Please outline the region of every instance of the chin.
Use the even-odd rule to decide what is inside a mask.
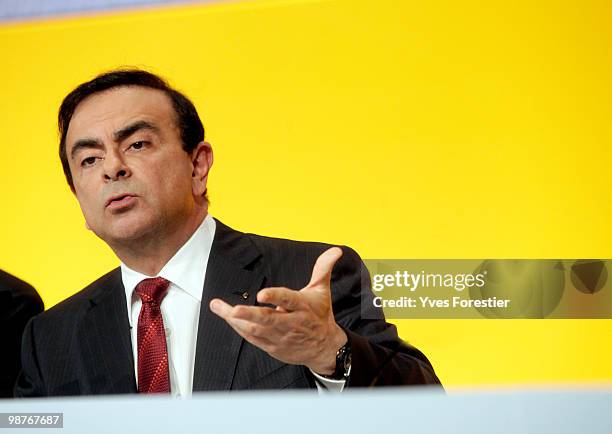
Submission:
[[[153,222],[118,222],[104,229],[107,229],[98,235],[98,236],[109,244],[117,244],[128,243],[132,241],[140,240],[144,237],[150,235],[153,231],[154,226]]]

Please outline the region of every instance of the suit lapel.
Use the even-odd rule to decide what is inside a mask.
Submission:
[[[77,339],[82,350],[83,366],[86,374],[82,379],[82,392],[90,394],[105,394],[136,393],[136,386],[133,357],[124,287],[122,283],[119,269],[116,269],[100,280],[89,301],[90,306],[77,332]]]
[[[225,321],[210,311],[209,304],[213,298],[220,298],[232,305],[241,304],[255,304],[256,294],[266,279],[258,266],[261,254],[249,238],[243,234],[227,227],[217,220],[215,234],[207,267],[199,319],[193,382],[193,391],[216,390],[227,390],[231,388],[238,357],[243,340]]]

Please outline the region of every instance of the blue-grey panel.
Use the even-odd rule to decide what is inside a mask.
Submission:
[[[106,10],[113,10],[125,8],[155,5],[187,3],[205,3],[218,2],[221,0],[193,0],[189,1],[185,0],[0,0],[0,20],[9,20],[22,19],[83,12],[90,12]]]
[[[135,395],[87,397],[0,400],[1,420],[8,427],[8,415],[34,413],[63,413],[63,429],[48,431],[63,434],[160,433],[288,434],[338,433],[367,434],[388,432],[430,434],[608,434],[612,433],[612,391],[603,384],[600,390],[509,391],[477,392],[447,395],[422,388],[390,388],[351,390],[338,394],[317,395],[311,391],[297,392],[245,392],[232,394],[220,392],[199,393],[189,400],[181,400],[167,396]],[[12,429],[17,434],[21,429]]]

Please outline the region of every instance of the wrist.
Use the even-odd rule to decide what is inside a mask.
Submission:
[[[348,343],[348,337],[344,330],[336,324],[336,329],[329,343],[324,350],[320,352],[321,356],[321,360],[315,365],[308,367],[314,372],[322,376],[332,376],[337,371],[338,363],[338,356],[340,351],[344,349]]]

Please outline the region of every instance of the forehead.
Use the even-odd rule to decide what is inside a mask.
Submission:
[[[74,141],[84,137],[105,139],[112,137],[113,132],[136,120],[144,120],[152,122],[162,130],[175,128],[175,112],[170,99],[163,91],[139,86],[122,86],[94,94],[83,100],[77,107],[70,121],[66,137],[68,150]]]

